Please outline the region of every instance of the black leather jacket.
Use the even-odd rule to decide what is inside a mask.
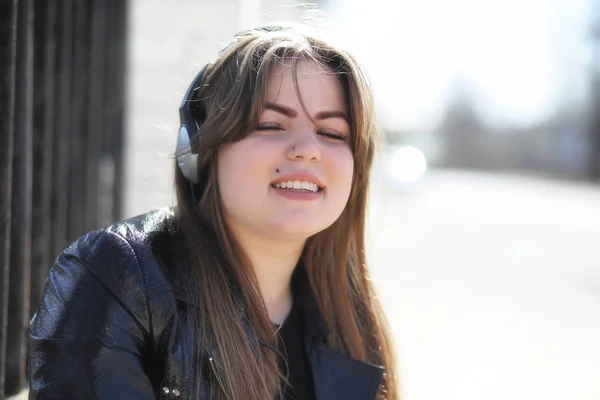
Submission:
[[[200,399],[207,399],[216,384],[214,379],[198,382],[193,373],[193,335],[186,322],[186,309],[191,304],[180,296],[168,270],[168,263],[161,262],[170,248],[168,226],[173,217],[171,209],[155,211],[84,235],[61,254],[50,272],[38,311],[32,320],[28,336],[30,399],[191,399],[194,386],[200,385]],[[328,347],[325,343],[326,327],[310,292],[301,289],[301,306],[306,327],[305,340],[313,373],[317,399],[375,399],[382,373],[381,368],[355,360]],[[304,278],[298,278],[294,285],[302,285]]]

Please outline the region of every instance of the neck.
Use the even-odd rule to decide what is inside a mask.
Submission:
[[[235,235],[253,266],[261,294],[271,322],[281,324],[287,316],[292,306],[291,277],[301,255],[304,245],[303,241],[294,242],[284,241],[269,241],[249,235]]]

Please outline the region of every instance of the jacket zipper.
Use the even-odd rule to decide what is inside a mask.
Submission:
[[[225,396],[227,400],[231,400],[225,388],[222,380],[218,374],[215,366],[213,358],[209,358],[210,365],[213,373],[216,378],[219,385]]]

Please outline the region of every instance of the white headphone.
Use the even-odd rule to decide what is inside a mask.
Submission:
[[[198,154],[193,152],[191,148],[191,140],[201,127],[203,120],[199,120],[193,117],[195,111],[197,116],[201,111],[198,106],[199,101],[194,98],[194,93],[200,86],[208,65],[206,65],[200,71],[194,79],[186,92],[182,102],[179,108],[179,113],[181,125],[179,131],[176,149],[177,162],[180,170],[186,179],[195,184],[198,183]],[[193,107],[196,102],[196,108]]]

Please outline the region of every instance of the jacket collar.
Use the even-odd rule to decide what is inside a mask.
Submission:
[[[325,345],[320,345],[309,355],[313,379],[316,399],[375,400],[378,392],[379,386],[383,373],[383,368],[354,359],[342,353],[336,351]]]
[[[313,378],[316,399],[363,399],[368,400],[375,399],[383,372],[382,368],[352,358],[327,346],[326,340],[328,329],[310,285],[307,272],[302,265],[298,265],[292,277],[292,287],[294,299],[303,317],[305,329],[305,347],[310,361]]]

